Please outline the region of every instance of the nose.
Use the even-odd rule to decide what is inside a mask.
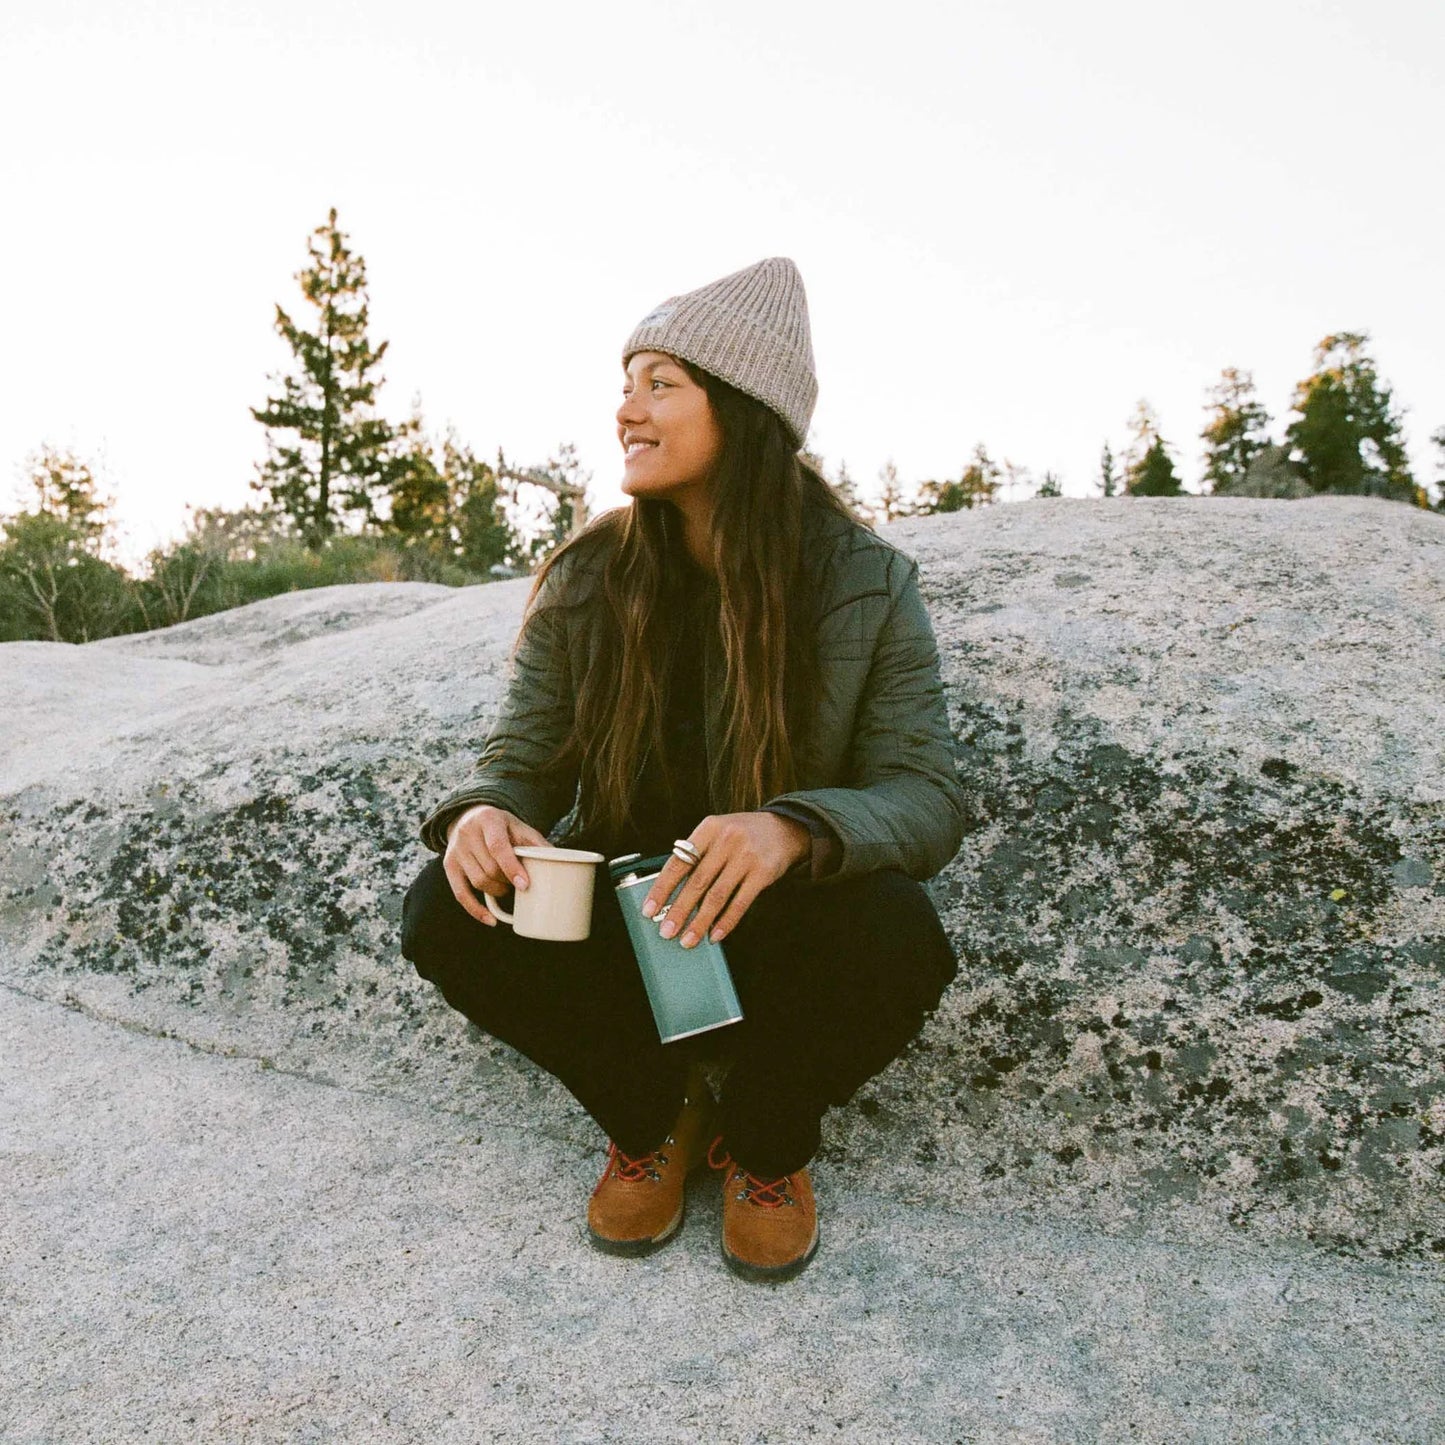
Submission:
[[[640,420],[645,414],[641,401],[641,395],[643,388],[634,386],[630,392],[624,396],[616,412],[616,419],[620,428],[624,428],[634,421]]]

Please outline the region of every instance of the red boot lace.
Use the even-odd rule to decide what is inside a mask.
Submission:
[[[791,1176],[783,1176],[770,1182],[765,1182],[736,1163],[729,1154],[724,1153],[721,1160],[713,1157],[723,1139],[720,1134],[710,1143],[707,1162],[710,1167],[717,1170],[734,1170],[743,1183],[743,1193],[749,1202],[768,1208],[776,1208],[792,1202],[786,1188],[791,1182]]]
[[[646,1178],[659,1179],[657,1164],[666,1162],[666,1156],[656,1151],[635,1158],[622,1152],[615,1143],[610,1142],[608,1167],[614,1170],[616,1177],[627,1182],[640,1182]]]

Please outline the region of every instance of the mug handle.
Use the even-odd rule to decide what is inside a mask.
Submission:
[[[496,918],[515,927],[513,914],[504,910],[497,899],[490,895],[483,893],[483,898]]]

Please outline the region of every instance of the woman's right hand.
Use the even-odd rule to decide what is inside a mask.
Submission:
[[[527,872],[513,850],[518,846],[546,846],[547,838],[515,815],[491,805],[480,804],[458,815],[448,826],[443,868],[458,903],[476,920],[493,927],[497,922],[480,895],[487,893],[499,898],[513,887],[524,891],[528,886]]]

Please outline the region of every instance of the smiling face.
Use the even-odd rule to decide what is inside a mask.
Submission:
[[[643,351],[631,356],[623,377],[623,399],[616,414],[619,438],[624,450],[623,492],[629,496],[668,500],[684,505],[707,499],[713,471],[722,451],[723,435],[705,391],[675,359],[661,352]]]

